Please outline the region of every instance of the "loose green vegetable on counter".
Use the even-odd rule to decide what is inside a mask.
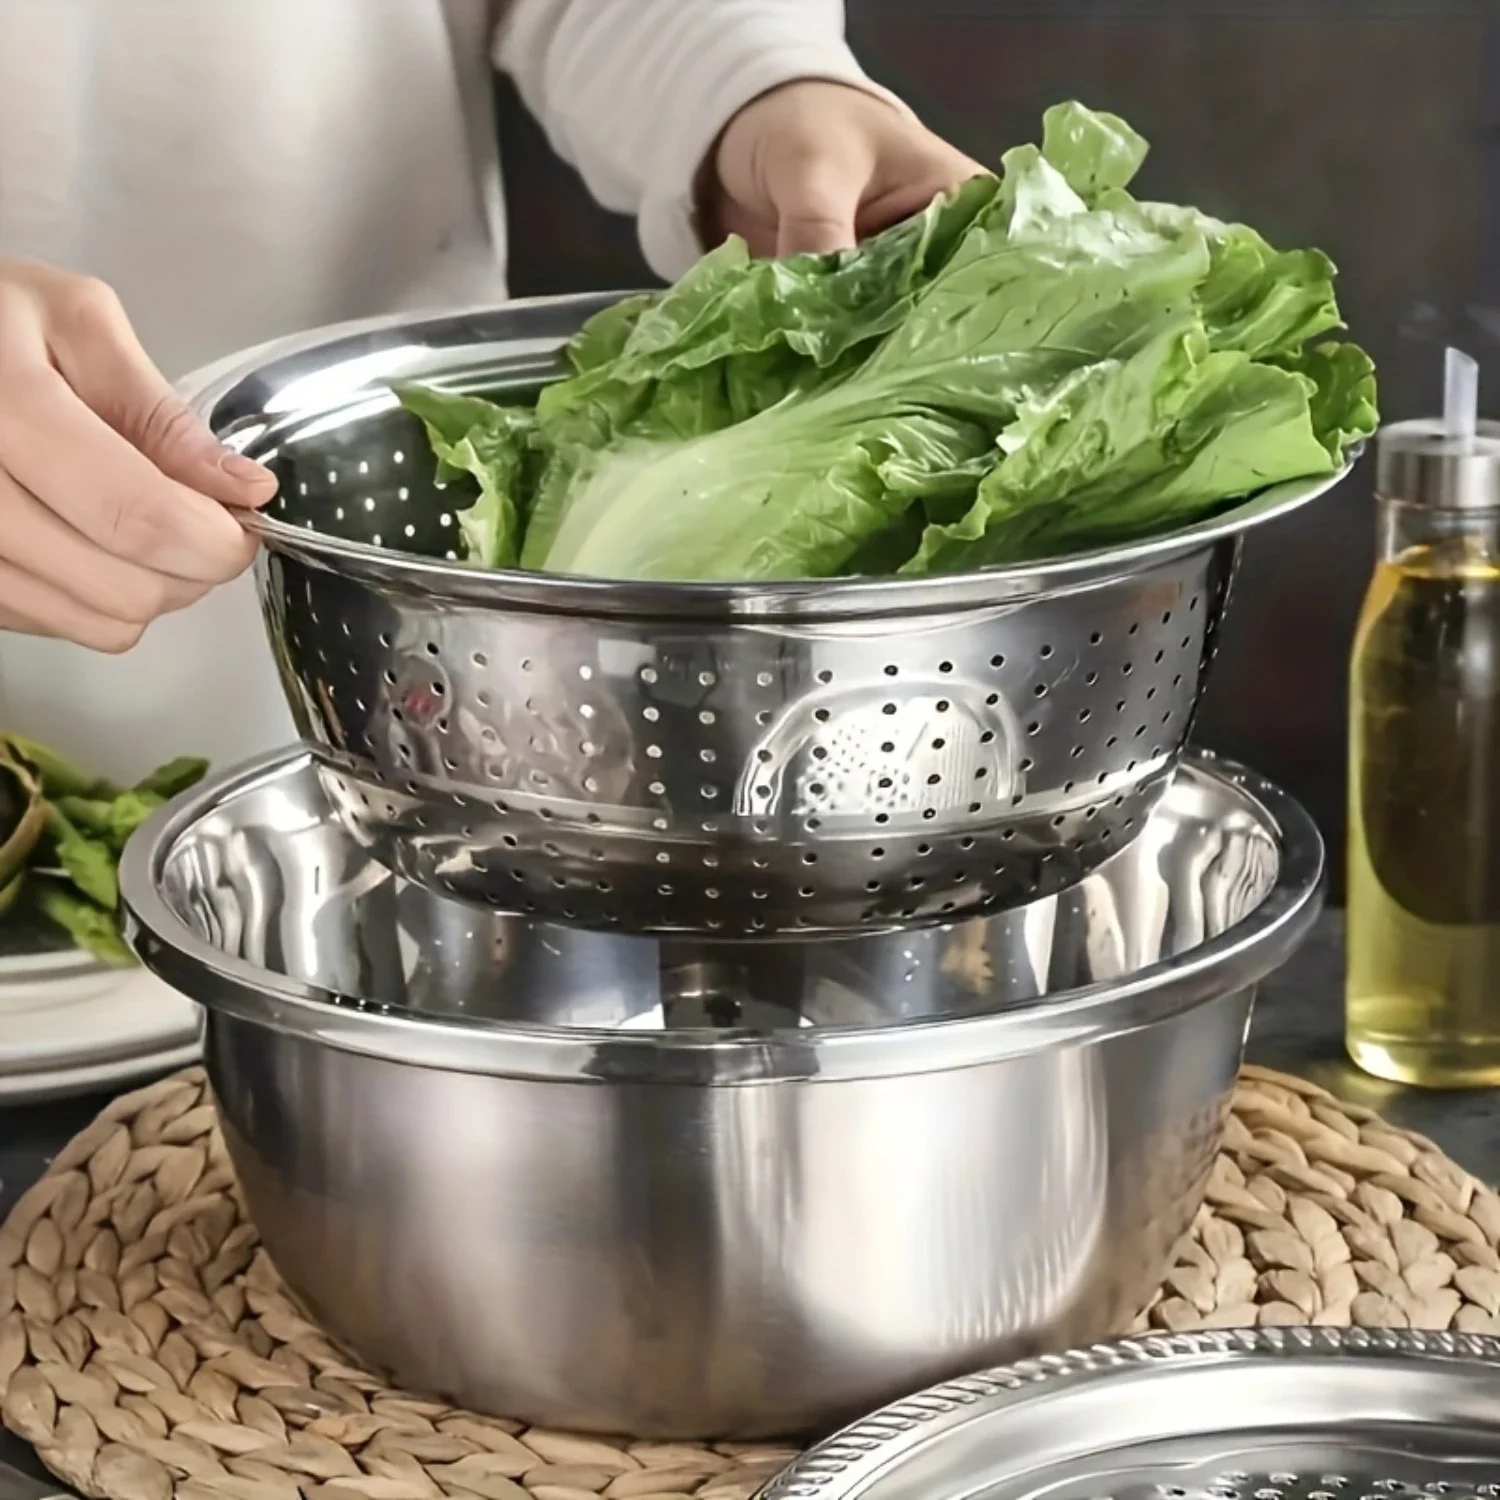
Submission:
[[[38,910],[50,921],[67,933],[76,945],[112,967],[130,967],[136,962],[135,957],[122,936],[115,916],[57,880],[45,880],[39,883],[36,899]]]
[[[1186,208],[1137,200],[1128,192],[1147,145],[1125,122],[1074,103],[1047,112],[1042,144],[1009,151],[997,178],[980,177],[850,252],[758,262],[731,239],[665,291],[629,299],[593,317],[565,351],[571,374],[542,390],[533,409],[419,386],[398,387],[402,402],[424,421],[444,479],[468,475],[479,497],[458,519],[471,562],[627,579],[744,580],[949,571],[1049,557],[1182,528],[1275,483],[1332,474],[1377,424],[1373,367],[1361,349],[1323,337],[1341,326],[1330,260],[1317,250],[1277,251],[1253,230]]]
[[[47,813],[40,780],[29,765],[11,754],[7,745],[0,738],[0,917],[14,906],[24,885],[27,865],[47,825]]]
[[[123,789],[102,778],[89,776],[45,747],[18,735],[0,733],[0,922],[20,920],[24,912],[33,912],[63,931],[76,944],[110,965],[125,966],[135,961],[119,930],[117,862],[134,830],[170,797],[198,782],[207,770],[206,760],[181,757],[161,767],[133,787]]]

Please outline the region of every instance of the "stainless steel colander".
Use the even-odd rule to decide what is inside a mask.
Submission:
[[[522,302],[476,314],[382,321],[279,344],[205,386],[194,398],[218,434],[276,469],[282,491],[256,526],[266,544],[258,576],[268,627],[299,729],[319,750],[331,804],[344,824],[385,863],[425,887],[499,909],[592,927],[736,935],[845,932],[973,915],[1047,896],[1080,879],[1134,836],[1153,809],[1186,743],[1224,607],[1241,529],[1311,499],[1334,481],[1282,487],[1191,533],[1039,567],[924,580],[744,585],[630,584],[471,568],[455,560],[455,514],[471,493],[438,486],[422,430],[389,396],[388,381],[421,378],[465,389],[527,389],[551,376],[559,344],[609,297]]]

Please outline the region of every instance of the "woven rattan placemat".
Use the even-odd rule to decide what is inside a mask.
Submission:
[[[473,1500],[745,1500],[794,1454],[791,1446],[661,1443],[581,1437],[478,1416],[392,1390],[348,1361],[291,1303],[241,1211],[202,1073],[193,1070],[116,1101],[61,1154],[0,1230],[0,1406],[6,1426],[30,1442],[57,1476],[88,1495],[120,1500]],[[1204,1209],[1142,1326],[1166,1329],[1312,1323],[1500,1331],[1500,1199],[1426,1142],[1299,1080],[1252,1069],[1244,1073]]]

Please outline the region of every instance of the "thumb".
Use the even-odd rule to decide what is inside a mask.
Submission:
[[[777,215],[776,255],[780,257],[806,252],[825,253],[852,247],[856,242],[856,218],[862,187],[859,175],[848,165],[825,159],[811,164],[804,160],[789,169],[784,182],[775,185],[770,196]]]
[[[277,491],[276,477],[263,466],[224,447],[155,366],[139,342],[116,298],[105,288],[92,289],[84,307],[74,309],[65,338],[51,340],[51,351],[59,370],[78,397],[169,477],[227,506],[251,508],[265,504]]]
[[[163,380],[160,388],[143,396],[121,427],[122,434],[155,463],[162,473],[225,505],[238,508],[259,508],[275,496],[278,481],[268,468],[222,445],[198,414]]]

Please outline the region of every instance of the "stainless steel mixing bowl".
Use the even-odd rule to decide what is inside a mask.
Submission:
[[[267,545],[259,580],[269,629],[300,734],[318,747],[331,810],[383,862],[428,888],[503,910],[600,928],[742,936],[855,931],[944,920],[1010,907],[1072,885],[1144,827],[1188,738],[1227,594],[1239,530],[1307,501],[1334,481],[1279,487],[1209,524],[1174,537],[1043,566],[945,578],[746,586],[618,583],[465,567],[454,561],[455,514],[473,492],[439,488],[421,427],[395,405],[386,383],[416,377],[456,387],[526,391],[553,374],[557,346],[608,297],[525,303],[462,317],[392,320],[276,346],[197,392],[197,405],[222,437],[270,463],[282,479],[279,499],[254,524]]]
[[[1204,757],[1187,762],[1140,839],[1072,891],[996,918],[908,934],[798,943],[662,940],[548,927],[449,901],[393,877],[337,823],[311,753],[294,750],[211,780],[162,811],[127,848],[120,879],[132,939],[148,967],[207,1007],[206,1054],[227,1141],[254,1220],[284,1277],[327,1327],[406,1385],[538,1423],[657,1436],[751,1436],[818,1429],[952,1372],[1121,1330],[1147,1298],[1199,1202],[1239,1058],[1254,987],[1303,935],[1317,908],[1322,846],[1306,815],[1269,785]]]

